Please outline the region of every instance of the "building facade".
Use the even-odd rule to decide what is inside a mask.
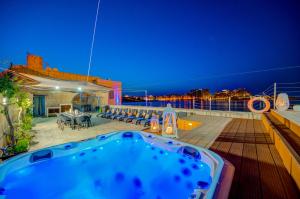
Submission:
[[[21,80],[22,88],[30,93],[33,101],[33,112],[34,116],[49,116],[61,112],[67,111],[70,109],[77,109],[83,111],[97,111],[101,106],[108,105],[117,105],[121,104],[122,97],[122,86],[121,82],[102,79],[98,77],[88,76],[59,71],[57,68],[44,67],[43,57],[29,54],[27,56],[27,63],[24,65],[11,65],[10,70],[15,74],[17,78]]]

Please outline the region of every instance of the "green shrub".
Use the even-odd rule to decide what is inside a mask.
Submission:
[[[28,150],[29,146],[29,140],[25,138],[23,139],[21,139],[17,140],[16,144],[14,148],[14,152],[17,153],[26,152]]]
[[[23,117],[22,122],[20,126],[24,131],[30,131],[32,128],[32,115],[28,114],[27,114]]]

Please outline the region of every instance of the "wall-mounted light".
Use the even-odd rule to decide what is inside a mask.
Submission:
[[[192,125],[191,121],[190,123],[188,123],[189,126],[193,126]]]
[[[76,88],[79,90],[77,91],[82,91],[82,88],[80,87]]]
[[[6,97],[3,97],[2,102],[3,105],[7,105],[7,101],[8,101]]]
[[[55,86],[55,89],[58,90],[61,88],[59,86]]]

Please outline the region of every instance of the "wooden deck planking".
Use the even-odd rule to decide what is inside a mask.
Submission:
[[[231,162],[234,166],[235,164],[235,171],[234,175],[231,190],[229,199],[230,198],[238,198],[237,192],[239,188],[239,183],[241,172],[242,155],[243,149],[243,144],[241,143],[232,143],[229,153],[229,154],[227,157],[228,160],[229,158]]]
[[[268,145],[264,144],[257,144],[257,152],[260,171],[260,177],[262,185],[262,192],[263,198],[285,198],[285,192],[279,175],[276,166],[273,165],[274,161],[269,149]]]
[[[261,198],[261,186],[260,177],[259,179],[260,174],[259,165],[257,161],[258,159],[257,155],[257,151],[255,143],[255,132],[253,126],[253,120],[243,120],[245,124],[243,127],[242,132],[244,132],[244,143],[245,143],[243,147],[241,170],[241,177],[239,183],[241,187],[238,191],[239,195],[241,195],[243,199],[244,198]]]
[[[285,169],[282,161],[272,142],[270,137],[264,128],[261,121],[257,120],[239,119],[233,119],[226,127],[218,138],[211,147],[212,150],[216,152],[224,158],[230,161],[235,167],[235,173],[229,199],[230,198],[300,198],[299,191],[294,182]]]
[[[210,148],[211,150],[216,151],[217,151],[217,149],[219,145],[221,142],[217,141],[215,141]]]
[[[241,174],[239,183],[240,189],[239,188],[237,194],[239,197],[237,198],[250,198],[252,199],[257,198],[261,198],[261,190],[260,186],[259,169],[257,159],[256,148],[255,144],[249,144],[245,143],[243,147],[243,155],[241,169]]]
[[[266,137],[267,135],[264,131],[263,127],[260,121],[256,120],[255,119],[253,123],[255,134],[255,142],[258,143],[266,143],[267,141]]]
[[[276,149],[274,145],[269,145],[269,148],[273,159],[282,182],[282,185],[284,188],[286,196],[286,198],[300,198],[299,193],[296,189],[294,189],[291,185],[295,184],[294,183],[293,179],[292,179],[284,166],[279,154]]]
[[[232,142],[237,139],[239,139],[237,135],[238,128],[240,125],[242,120],[236,119],[238,120],[233,120],[228,124],[229,125],[225,127],[227,128],[223,130],[221,134],[218,138],[219,141],[226,142]],[[242,136],[241,136],[242,138],[244,137]]]

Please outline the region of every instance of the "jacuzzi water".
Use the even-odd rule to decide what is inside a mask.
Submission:
[[[224,162],[215,154],[207,150],[192,147],[183,148],[186,144],[141,132],[116,132],[85,141],[60,145],[18,156],[5,162],[0,165],[0,198],[11,199],[27,198],[34,199],[72,199],[76,198],[85,199],[156,199],[180,199],[204,197],[212,198]]]

